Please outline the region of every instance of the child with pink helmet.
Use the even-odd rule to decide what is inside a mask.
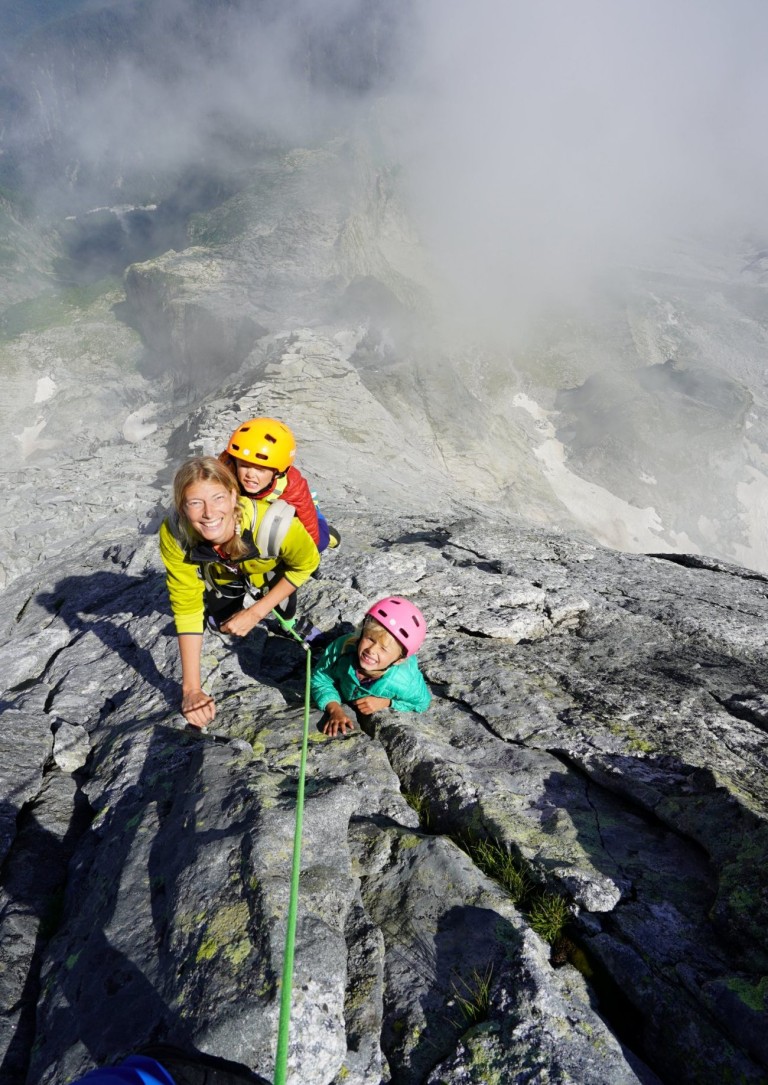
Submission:
[[[377,601],[367,609],[361,632],[338,638],[326,648],[314,669],[311,682],[312,695],[316,706],[325,712],[324,733],[332,737],[354,728],[354,723],[344,711],[342,704],[351,705],[360,715],[367,716],[386,708],[398,711],[425,712],[431,701],[431,695],[418,666],[416,655],[426,636],[426,624],[423,614],[414,604],[399,596],[391,596]]]

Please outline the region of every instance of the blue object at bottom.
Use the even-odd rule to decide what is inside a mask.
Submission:
[[[167,1071],[154,1059],[144,1056],[130,1056],[117,1066],[98,1069],[91,1071],[82,1077],[75,1080],[71,1085],[176,1085],[175,1081]]]

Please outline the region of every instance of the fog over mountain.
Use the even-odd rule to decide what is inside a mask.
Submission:
[[[668,260],[688,234],[743,241],[745,232],[758,236],[766,226],[764,197],[768,160],[762,136],[767,73],[762,59],[768,16],[760,3],[737,4],[734,9],[688,1],[620,6],[598,0],[584,4],[523,5],[436,3],[422,5],[421,55],[400,85],[404,94],[402,136],[422,226],[475,312],[493,312],[506,331],[552,301],[579,302],[617,268]]]
[[[436,349],[400,343],[405,365],[428,379],[447,364],[461,373],[488,419],[486,462],[511,509],[524,513],[532,497],[518,481],[529,470],[540,478],[550,522],[579,524],[610,545],[631,549],[694,550],[768,568],[765,546],[764,303],[766,150],[761,125],[766,76],[761,54],[768,16],[760,5],[649,4],[629,11],[599,1],[580,5],[424,4],[245,4],[147,0],[131,4],[50,5],[47,15],[62,17],[15,39],[16,53],[6,70],[6,152],[0,162],[7,185],[48,220],[106,205],[125,208],[110,232],[92,216],[62,234],[78,264],[58,274],[60,282],[93,261],[94,275],[186,243],[183,217],[238,191],[259,154],[355,132],[389,168],[394,192],[421,244],[418,275],[428,277],[430,338]],[[453,411],[456,443],[475,440]],[[644,384],[641,369],[663,367]]]
[[[419,226],[469,296],[471,313],[489,292],[503,310],[525,314],[530,300],[580,296],[587,276],[627,264],[692,231],[706,235],[765,229],[764,192],[768,160],[762,136],[766,74],[762,59],[768,16],[760,3],[742,0],[731,8],[685,0],[624,10],[602,0],[535,7],[484,0],[470,11],[460,2],[363,6],[351,0],[287,4],[145,0],[128,4],[49,4],[49,16],[61,15],[54,35],[19,36],[10,79],[28,97],[20,119],[23,138],[59,140],[86,171],[120,163],[133,170],[181,170],[230,151],[237,164],[244,134],[296,143],[375,118],[406,178]]]
[[[425,0],[38,0],[6,4],[0,15],[0,476],[5,510],[0,533],[0,1085],[55,1085],[157,1041],[229,1061],[213,1085],[273,1076],[303,708],[305,650],[261,624],[242,642],[205,633],[202,670],[219,710],[208,733],[191,731],[180,714],[180,663],[156,541],[177,467],[191,455],[219,453],[235,425],[259,413],[283,418],[297,434],[298,461],[343,540],[299,593],[299,610],[328,640],[354,629],[371,600],[396,591],[413,599],[428,618],[420,663],[434,700],[425,715],[384,710],[347,737],[326,739],[312,711],[288,1074],[290,1085],[496,1085],[533,1080],[591,1085],[762,1085],[768,1074],[768,787],[768,550],[767,275],[764,7],[759,3],[538,4]]]

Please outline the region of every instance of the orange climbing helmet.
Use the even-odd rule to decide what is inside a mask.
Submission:
[[[245,422],[235,430],[230,439],[226,452],[233,457],[259,466],[272,468],[282,475],[291,465],[296,454],[296,444],[293,434],[285,424],[275,419],[267,417],[258,417]]]

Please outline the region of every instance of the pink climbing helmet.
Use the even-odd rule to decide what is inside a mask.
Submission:
[[[394,596],[381,599],[370,606],[365,617],[372,616],[404,647],[407,658],[416,653],[426,637],[426,624],[423,614],[414,604],[401,597]]]

